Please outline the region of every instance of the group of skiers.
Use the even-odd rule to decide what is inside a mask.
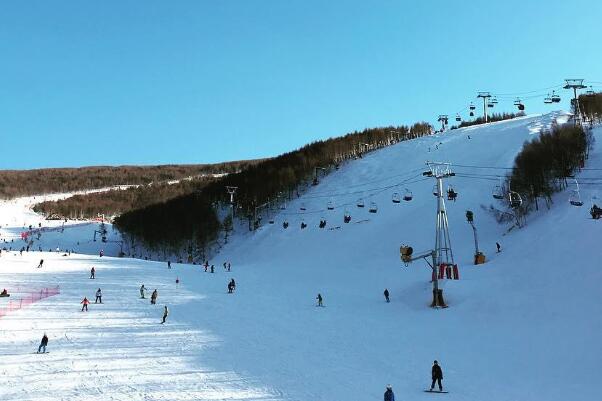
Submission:
[[[431,393],[434,389],[436,384],[438,384],[439,392],[443,392],[443,388],[442,383],[443,375],[442,370],[437,360],[435,360],[432,367],[431,372],[431,376],[432,382],[429,390],[425,390]],[[386,386],[386,390],[384,394],[384,401],[395,401],[395,396],[390,384]]]

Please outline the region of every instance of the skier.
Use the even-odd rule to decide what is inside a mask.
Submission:
[[[99,256],[102,257],[104,256],[104,250],[101,249],[99,253]]]
[[[211,265],[211,273],[214,273],[215,271],[214,265]]]
[[[156,298],[157,300],[158,294],[157,289],[155,289],[151,295],[151,304],[156,304]]]
[[[90,273],[91,273],[90,275],[90,279],[95,279],[95,267],[92,267]]]
[[[434,387],[436,382],[437,382],[439,389],[439,391],[443,391],[441,380],[443,379],[442,369],[441,368],[438,364],[438,360],[435,360],[433,364],[432,371],[432,383],[430,389],[430,391],[432,391]]]
[[[83,306],[81,311],[84,311],[84,308],[87,312],[88,310],[88,304],[91,302],[86,298],[88,297],[84,297],[84,298],[81,303]]]
[[[168,261],[167,263],[168,269],[171,269],[171,261]]]
[[[497,242],[496,241],[497,253],[500,253],[501,251],[501,245]]]
[[[224,270],[227,270],[227,262],[224,262],[223,264]]]
[[[227,264],[227,271],[230,272],[231,270],[231,265],[229,261]]]
[[[178,277],[177,277],[175,282],[176,284],[176,288],[178,288],[179,284],[180,281]]]
[[[38,268],[42,268],[44,261],[45,260],[41,259],[38,266],[36,267]]]
[[[95,303],[99,303],[99,301],[102,305],[102,293],[100,288],[98,288],[98,290],[96,292],[96,296]]]
[[[228,294],[229,292],[230,294],[234,291],[233,290],[232,282],[229,282],[227,286],[228,290]]]
[[[319,292],[316,298],[318,302],[317,305],[318,306],[322,307],[323,305],[323,299],[320,293]]]
[[[45,332],[39,345],[37,353],[43,352],[41,353],[46,353],[46,347],[48,343],[48,338],[46,334]]]
[[[208,271],[208,267],[209,267],[208,261],[205,261],[204,267],[204,271],[206,272]]]
[[[146,289],[143,283],[140,288],[140,297],[141,299],[145,299],[145,293]]]
[[[384,293],[383,293],[387,303],[391,302],[390,301],[389,296],[390,295],[388,289],[386,289],[385,288]]]
[[[169,311],[167,307],[168,306],[164,306],[164,312],[161,324],[164,324],[169,313]]]
[[[384,401],[395,401],[395,397],[390,384],[389,383],[386,387],[386,390],[384,394]]]

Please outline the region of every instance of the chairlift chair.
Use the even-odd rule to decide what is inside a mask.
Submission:
[[[457,197],[458,194],[451,185],[448,188],[447,192],[447,196],[448,200],[453,201],[455,201]]]
[[[326,224],[326,219],[324,219],[323,217],[320,219],[319,228],[325,228]]]
[[[473,111],[476,109],[475,105],[471,103],[469,107],[470,110]]]
[[[357,207],[360,208],[364,208],[365,204],[364,205],[364,200],[361,198],[357,200]]]
[[[413,195],[411,191],[410,190],[406,188],[405,191],[403,199],[405,201],[411,201],[413,199]]]
[[[553,91],[552,94],[551,99],[553,103],[559,103],[561,100],[560,96]]]
[[[287,229],[289,225],[288,221],[284,220],[283,223],[283,228],[286,229]]]
[[[474,112],[472,111],[470,111],[469,115],[471,116],[469,117],[474,117]]]
[[[461,122],[462,120],[460,115],[458,115],[460,114],[456,115],[455,119],[457,122]]]
[[[570,195],[569,198],[569,203],[574,206],[580,207],[584,204],[581,198],[580,193],[578,181],[574,177],[573,179],[575,183],[575,189],[572,190]]]
[[[586,92],[586,96],[589,97],[594,97],[595,95],[595,93],[592,87],[590,85],[590,90],[589,88]]]
[[[492,105],[493,104],[497,104],[498,102],[497,98],[495,97],[494,96],[491,100]]]
[[[327,205],[327,209],[330,210],[334,210],[334,205],[333,201],[329,201]]]
[[[518,110],[520,111],[524,111],[525,109],[524,103],[523,105],[522,103],[518,105]]]
[[[307,226],[307,224],[303,221],[301,221],[300,229],[301,227],[301,229],[305,229]]]
[[[438,190],[438,186],[436,183],[433,187],[433,188],[432,192],[434,196],[438,196],[439,194]]]
[[[500,200],[504,199],[504,196],[503,191],[501,185],[496,185],[493,190],[492,195],[494,199]]]
[[[523,202],[522,198],[518,192],[513,191],[509,191],[508,196],[509,202],[511,207],[513,208],[517,208],[521,206]]]
[[[377,204],[375,202],[371,202],[370,205],[369,212],[372,213],[377,213]]]
[[[306,207],[304,203],[303,202],[300,206],[300,210],[302,211],[306,211]]]
[[[489,108],[493,108],[494,107],[494,103],[490,102],[488,102],[487,105]]]
[[[392,194],[392,202],[395,203],[399,203],[401,202],[401,198],[399,193],[396,192]]]
[[[351,221],[351,217],[350,213],[346,210],[345,209],[344,216],[344,223],[349,223]]]
[[[549,94],[544,98],[544,102],[545,104],[549,104],[553,103],[553,101]]]

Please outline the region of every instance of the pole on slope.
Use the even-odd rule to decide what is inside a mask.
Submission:
[[[572,102],[573,102],[574,117],[573,118],[574,122],[574,126],[581,123],[581,113],[579,104],[577,96],[577,90],[586,88],[586,85],[583,84],[584,79],[565,79],[565,84],[563,88],[566,89],[573,89],[574,95]]]
[[[235,227],[234,220],[234,196],[238,188],[239,187],[231,186],[226,186],[226,190],[227,192],[230,196],[231,216],[232,227],[232,231],[234,231],[234,225]]]
[[[488,92],[478,92],[477,98],[482,98],[483,100],[483,112],[485,123],[489,122],[488,121],[487,110],[488,104],[488,100],[491,96],[492,95]]]

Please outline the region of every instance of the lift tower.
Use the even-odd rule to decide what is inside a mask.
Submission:
[[[232,224],[232,231],[234,231],[234,196],[238,188],[239,187],[231,186],[226,186],[226,190],[227,192],[230,196],[231,216]]]
[[[477,98],[482,98],[483,100],[483,108],[484,122],[487,123],[488,121],[487,110],[489,98],[491,98],[491,94],[488,92],[478,92]]]
[[[584,79],[565,79],[565,84],[563,88],[566,89],[573,89],[574,95],[572,102],[573,109],[574,113],[574,125],[581,124],[581,113],[579,104],[577,96],[577,89],[584,89],[587,87],[583,83]]]
[[[443,132],[447,126],[448,124],[448,115],[439,115],[438,118],[438,122],[441,122],[442,126],[441,131]]]

